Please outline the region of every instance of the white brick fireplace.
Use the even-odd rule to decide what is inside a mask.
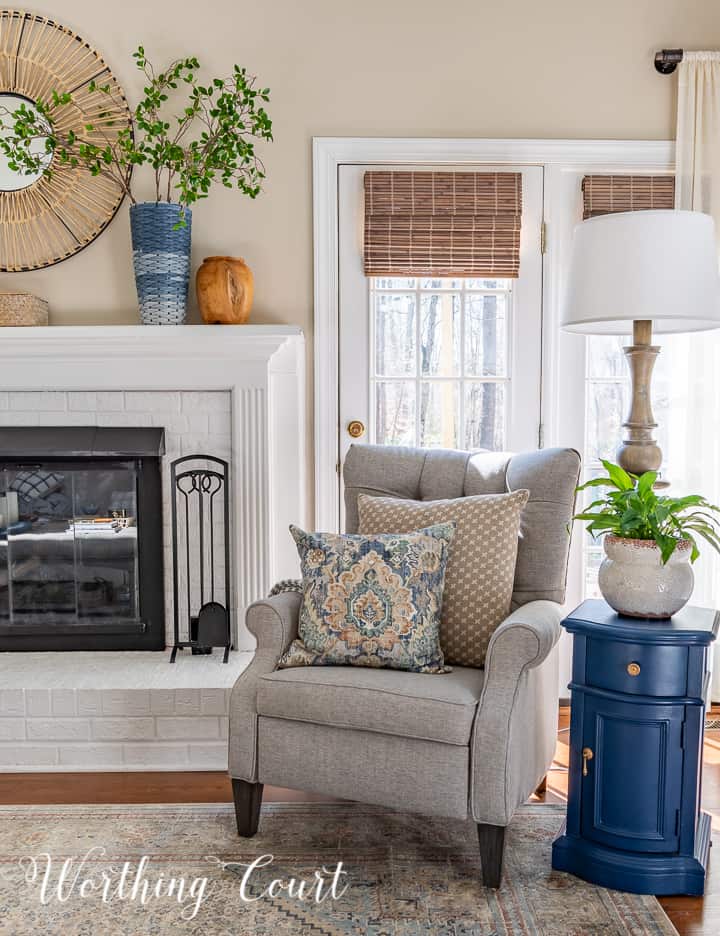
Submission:
[[[166,452],[163,462],[163,500],[165,568],[166,634],[172,642],[172,576],[169,507],[169,463],[177,456],[202,452],[231,461],[231,523],[232,615],[236,650],[224,667],[217,652],[211,657],[190,657],[187,650],[172,667],[167,653],[110,652],[0,653],[0,769],[210,769],[226,766],[227,699],[230,686],[249,659],[254,642],[244,627],[244,607],[267,592],[274,580],[297,575],[296,553],[286,527],[306,522],[304,459],[304,345],[301,330],[283,326],[252,326],[2,328],[0,332],[0,426],[149,426],[165,428]]]

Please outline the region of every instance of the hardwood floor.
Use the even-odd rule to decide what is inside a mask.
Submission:
[[[231,780],[222,772],[155,772],[129,773],[109,772],[105,773],[0,773],[0,804],[142,803],[165,802],[232,802]],[[712,854],[705,898],[683,897],[662,897],[660,902],[681,936],[716,936],[720,931],[720,859],[713,864]],[[706,731],[703,763],[703,806],[712,815],[715,842],[720,842],[720,730]],[[543,794],[532,797],[532,802],[565,802],[567,790],[567,757],[569,709],[560,710],[556,757],[548,778],[547,789]],[[269,802],[304,801],[324,801],[324,797],[266,786],[263,799]]]

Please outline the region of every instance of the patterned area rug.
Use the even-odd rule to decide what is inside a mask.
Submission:
[[[210,936],[365,936],[506,936],[603,936],[677,933],[654,898],[623,894],[594,887],[550,868],[550,846],[563,821],[562,806],[541,805],[522,808],[508,830],[504,884],[497,893],[482,888],[475,826],[469,822],[430,820],[362,805],[284,804],[264,807],[259,835],[253,840],[238,840],[230,805],[150,806],[0,807],[0,933],[16,936],[33,933],[69,936],[145,936],[151,934],[206,934]],[[253,871],[247,867],[261,858]]]

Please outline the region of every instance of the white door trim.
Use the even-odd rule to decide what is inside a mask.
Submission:
[[[674,144],[666,141],[531,140],[453,139],[313,138],[314,279],[314,379],[315,503],[316,529],[339,530],[337,454],[339,413],[338,374],[338,259],[338,167],[343,164],[421,163],[443,165],[495,163],[534,164],[558,171],[669,171],[673,168]],[[547,334],[550,339],[557,322],[562,257],[553,238],[551,211],[545,211],[549,225],[544,280],[544,304]],[[556,421],[559,377],[555,341],[548,340],[545,347],[544,394],[546,445],[552,440]],[[546,184],[546,210],[552,188]]]

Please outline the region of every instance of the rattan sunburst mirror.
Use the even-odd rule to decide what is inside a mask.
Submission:
[[[100,55],[71,30],[39,15],[20,11],[0,11],[0,111],[11,115],[23,100],[29,108],[36,102],[48,100],[53,91],[71,94],[72,101],[53,113],[58,130],[72,130],[96,141],[130,124],[129,109],[121,88]],[[50,173],[22,174],[11,169],[4,156],[0,156],[0,272],[15,272],[40,269],[69,258],[92,242],[110,222],[121,204],[124,194],[119,184],[103,175],[93,176],[84,168],[61,163],[51,152],[46,156]],[[88,135],[86,127],[99,125],[103,128]],[[93,81],[102,84],[107,91],[93,90]]]

